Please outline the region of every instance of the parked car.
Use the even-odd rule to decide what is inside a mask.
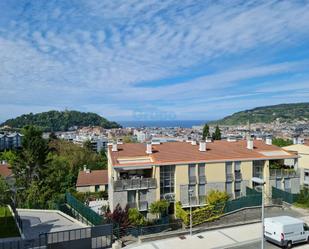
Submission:
[[[303,220],[288,216],[280,216],[278,217],[264,218],[264,233],[265,239],[273,243],[285,248],[292,248],[292,245],[303,242],[309,242],[309,227]]]

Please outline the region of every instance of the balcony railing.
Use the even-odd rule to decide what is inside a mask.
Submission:
[[[127,204],[129,208],[137,208],[137,203],[135,202],[128,202]]]
[[[140,201],[138,207],[139,205],[139,211],[147,211],[148,209],[148,202],[146,201]]]
[[[197,183],[196,176],[190,176],[189,179],[189,184],[191,185],[192,184],[196,184]]]
[[[235,171],[235,180],[242,180],[242,175],[240,171]]]
[[[199,184],[206,184],[206,176],[204,175],[200,175],[199,178]]]
[[[234,179],[234,177],[232,173],[227,173],[226,176],[226,181],[233,181]]]
[[[206,196],[204,195],[200,195],[199,198],[199,204],[201,205],[205,205],[206,203]]]
[[[253,175],[253,177],[255,177],[263,179],[264,178],[263,173],[258,172],[254,172]]]
[[[304,182],[309,183],[309,176],[304,176]]]
[[[293,170],[281,169],[271,169],[269,170],[270,176],[270,178],[276,178],[293,177],[300,177],[299,173]]]
[[[189,196],[189,205],[193,205],[191,206],[196,205],[198,204],[197,201],[197,197],[196,196],[192,196],[191,199]]]
[[[157,187],[156,180],[155,178],[145,178],[141,179],[126,179],[118,180],[114,181],[114,190],[117,191],[131,190],[142,189],[156,188]]]

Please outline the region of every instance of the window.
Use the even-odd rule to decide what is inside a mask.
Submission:
[[[304,231],[309,231],[309,227],[305,222],[303,225]]]
[[[198,187],[198,192],[199,196],[205,196],[206,195],[206,191],[205,184],[199,184]]]
[[[286,178],[284,181],[284,188],[286,191],[290,191],[291,187],[291,182],[289,178]]]
[[[136,203],[136,191],[128,191],[128,198],[127,196],[128,200],[128,203]]]
[[[241,165],[241,162],[239,161],[235,161],[234,168],[235,171],[239,171],[240,173],[241,167],[240,169]]]
[[[206,182],[205,169],[205,165],[203,162],[202,164],[198,164],[198,168],[199,182],[201,184],[205,184]]]
[[[226,192],[230,195],[234,194],[233,193],[233,186],[232,182],[227,182],[226,185]]]
[[[226,174],[232,174],[232,162],[226,162]]]
[[[188,167],[189,171],[189,184],[196,184],[196,165],[194,164],[189,164],[189,169]]]
[[[161,166],[160,169],[160,198],[163,199],[164,199],[165,194],[172,194],[174,193],[175,169],[175,165],[167,165],[165,166]]]
[[[281,183],[281,179],[279,178],[277,178],[276,181],[276,186],[274,186],[278,189],[281,189],[282,187]]]
[[[99,185],[95,185],[95,192],[98,192],[100,187]]]

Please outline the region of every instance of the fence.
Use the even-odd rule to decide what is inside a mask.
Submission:
[[[104,224],[106,225],[76,229],[62,231],[42,234],[38,238],[29,240],[23,240],[23,239],[6,242],[0,242],[0,249],[60,249],[64,248],[85,249],[93,249],[91,248],[104,249],[112,247],[113,237],[113,224]]]
[[[282,190],[274,187],[272,187],[272,199],[279,199],[286,202],[291,204],[297,201],[299,194],[295,194],[288,192]]]
[[[101,216],[91,209],[78,200],[73,196],[69,193],[67,192],[65,196],[66,202],[71,208],[75,210],[88,221],[92,224],[95,225],[99,225],[103,223],[103,219],[102,216]]]
[[[229,201],[228,200],[225,204],[224,210],[224,213],[228,213],[242,208],[249,207],[257,206],[261,206],[261,195],[255,194],[257,195],[252,195],[241,197],[237,199]]]

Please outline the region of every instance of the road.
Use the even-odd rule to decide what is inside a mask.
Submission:
[[[132,245],[127,248],[142,249],[169,249],[173,248],[182,249],[215,249],[232,248],[253,249],[260,248],[260,244],[258,241],[261,236],[261,223],[253,223],[255,224],[244,225],[233,227],[217,230],[213,230],[199,233],[192,236],[192,237],[188,235],[161,240]],[[280,248],[267,242],[265,248],[270,249],[276,249]],[[295,246],[295,248],[309,248],[309,244],[303,244],[301,245]],[[309,223],[309,216],[301,217],[305,222]]]

